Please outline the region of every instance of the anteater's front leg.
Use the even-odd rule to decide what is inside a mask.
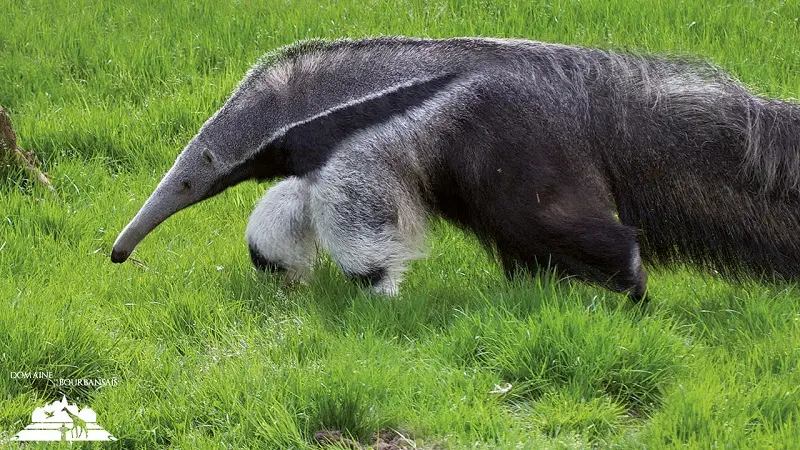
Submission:
[[[364,283],[380,294],[397,295],[407,262],[419,256],[425,221],[425,215],[417,196],[407,188],[400,175],[390,169],[382,161],[360,156],[357,152],[349,153],[343,152],[342,156],[332,161],[316,175],[311,187],[311,202],[312,220],[318,240],[329,252],[335,262],[348,277]]]
[[[269,189],[251,214],[246,231],[246,235],[251,259],[255,267],[261,270],[275,272],[285,271],[288,280],[307,280],[316,255],[316,246],[309,208],[309,192],[307,183],[300,178],[290,177],[278,183]]]

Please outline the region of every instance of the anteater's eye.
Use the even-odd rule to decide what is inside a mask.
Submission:
[[[181,181],[181,186],[183,190],[190,190],[191,188],[191,182],[188,180],[185,180]]]
[[[210,151],[207,148],[203,150],[202,155],[206,161],[206,162],[211,163],[213,162],[213,157]]]

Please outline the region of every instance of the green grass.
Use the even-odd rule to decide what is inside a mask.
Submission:
[[[636,2],[632,0],[534,1],[511,4],[457,1],[226,2],[176,0],[172,2],[4,1],[0,6],[0,104],[10,109],[23,148],[35,151],[54,180],[55,194],[24,180],[18,172],[4,169],[0,194],[0,446],[19,447],[4,441],[29,423],[31,410],[64,394],[98,412],[99,423],[120,439],[115,446],[130,448],[314,448],[314,431],[336,428],[365,443],[379,429],[394,429],[415,440],[419,448],[667,447],[788,448],[800,441],[800,298],[796,286],[736,285],[686,272],[651,271],[652,303],[643,311],[603,289],[544,276],[509,283],[473,240],[443,222],[432,221],[428,259],[413,263],[401,297],[390,300],[363,293],[323,260],[311,285],[288,287],[251,269],[243,240],[246,218],[265,186],[247,183],[173,217],[149,236],[133,256],[145,265],[112,265],[107,257],[113,241],[199,126],[218,108],[251,64],[269,50],[302,38],[398,34],[439,37],[463,35],[511,36],[616,49],[699,55],[722,65],[758,92],[779,97],[800,96],[800,3],[787,1],[724,1]],[[119,385],[103,388],[54,386],[41,380],[11,379],[11,371],[52,371],[56,378],[118,378]],[[508,381],[514,386],[506,395],[489,393]]]

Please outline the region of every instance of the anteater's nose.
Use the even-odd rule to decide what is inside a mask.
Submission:
[[[118,249],[113,249],[112,252],[111,257],[111,261],[114,263],[121,263],[125,261],[126,261],[129,256],[129,253]]]

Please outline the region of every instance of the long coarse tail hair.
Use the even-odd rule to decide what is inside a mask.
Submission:
[[[603,93],[591,106],[595,148],[601,149],[603,164],[617,205],[620,222],[641,229],[640,243],[644,258],[655,263],[668,265],[689,263],[737,279],[747,277],[789,279],[800,279],[800,105],[756,96],[717,67],[702,62],[618,56],[606,53],[600,70],[615,76],[594,76],[594,93]]]

